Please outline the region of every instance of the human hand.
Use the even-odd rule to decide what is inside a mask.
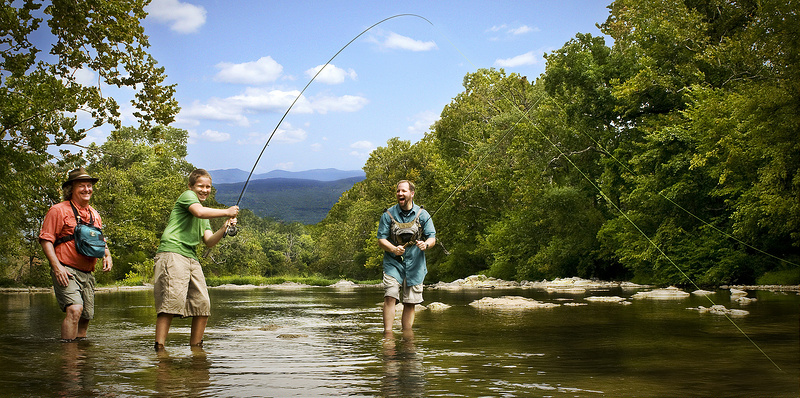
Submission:
[[[399,256],[403,255],[405,251],[405,247],[403,246],[395,246],[392,252],[394,255]]]
[[[69,281],[70,275],[69,273],[63,265],[57,264],[53,269],[56,280],[58,284],[65,287],[69,285]]]
[[[238,216],[239,211],[239,207],[237,206],[232,206],[227,209],[227,216],[231,218],[234,218]]]
[[[113,266],[113,261],[111,256],[109,252],[107,251],[105,256],[103,258],[103,266],[102,271],[107,272],[111,270]]]
[[[422,251],[426,250],[428,248],[428,244],[424,241],[417,240],[416,242],[416,246]]]

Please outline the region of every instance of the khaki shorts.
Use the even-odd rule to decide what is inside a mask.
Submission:
[[[91,320],[94,314],[94,297],[95,279],[92,273],[82,271],[66,266],[64,267],[69,274],[69,282],[67,287],[60,285],[56,279],[55,275],[51,268],[51,276],[53,281],[54,291],[58,304],[62,311],[66,312],[66,308],[71,305],[83,305],[83,310],[81,316],[82,319]]]
[[[402,301],[400,296],[401,284],[395,278],[384,273],[383,278],[383,285],[385,292],[384,297],[390,297],[394,298],[399,302],[407,304],[421,304],[423,301],[422,291],[423,293],[423,285],[421,284],[413,286],[406,286],[404,281],[402,288]]]
[[[155,255],[154,280],[154,290],[155,306],[157,314],[163,313],[177,315],[183,317],[210,316],[210,300],[202,268],[199,262],[195,259],[171,252],[160,252]]]

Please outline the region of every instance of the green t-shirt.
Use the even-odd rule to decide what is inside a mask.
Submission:
[[[159,247],[157,252],[172,252],[180,254],[186,257],[197,259],[196,250],[197,245],[201,243],[204,234],[206,230],[211,230],[210,220],[206,219],[201,219],[194,216],[189,210],[190,205],[200,202],[195,192],[191,190],[187,190],[181,194],[174,205],[170,215],[168,223],[162,235]]]

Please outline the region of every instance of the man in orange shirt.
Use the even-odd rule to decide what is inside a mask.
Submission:
[[[94,292],[95,280],[92,273],[95,269],[96,258],[86,256],[77,252],[74,240],[69,239],[72,235],[77,224],[73,206],[83,222],[93,223],[97,228],[102,228],[102,222],[99,213],[89,205],[93,190],[93,184],[99,180],[91,177],[83,167],[70,171],[67,179],[62,185],[63,201],[51,207],[44,219],[39,236],[39,242],[50,265],[55,294],[60,308],[66,313],[61,329],[61,338],[65,343],[86,337],[89,323],[94,314]],[[107,245],[103,259],[103,271],[109,271],[113,264]]]

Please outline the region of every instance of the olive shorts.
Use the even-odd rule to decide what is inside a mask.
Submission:
[[[155,306],[157,314],[163,313],[177,315],[183,317],[210,316],[210,309],[211,305],[207,287],[201,265],[198,260],[175,253],[169,252],[160,252],[155,255],[154,280],[154,290]]]
[[[69,274],[69,283],[66,287],[59,284],[52,269],[51,276],[53,281],[54,291],[59,307],[62,311],[66,312],[66,308],[71,305],[83,305],[83,310],[81,316],[82,319],[91,320],[94,314],[94,297],[95,279],[92,273],[88,272],[84,272],[67,266],[64,266]]]
[[[423,298],[422,294],[423,290],[423,284],[407,287],[404,281],[402,285],[395,278],[384,273],[383,278],[383,285],[385,292],[384,297],[390,297],[394,298],[399,302],[407,304],[419,304],[423,302]],[[402,288],[402,301],[400,294]]]

